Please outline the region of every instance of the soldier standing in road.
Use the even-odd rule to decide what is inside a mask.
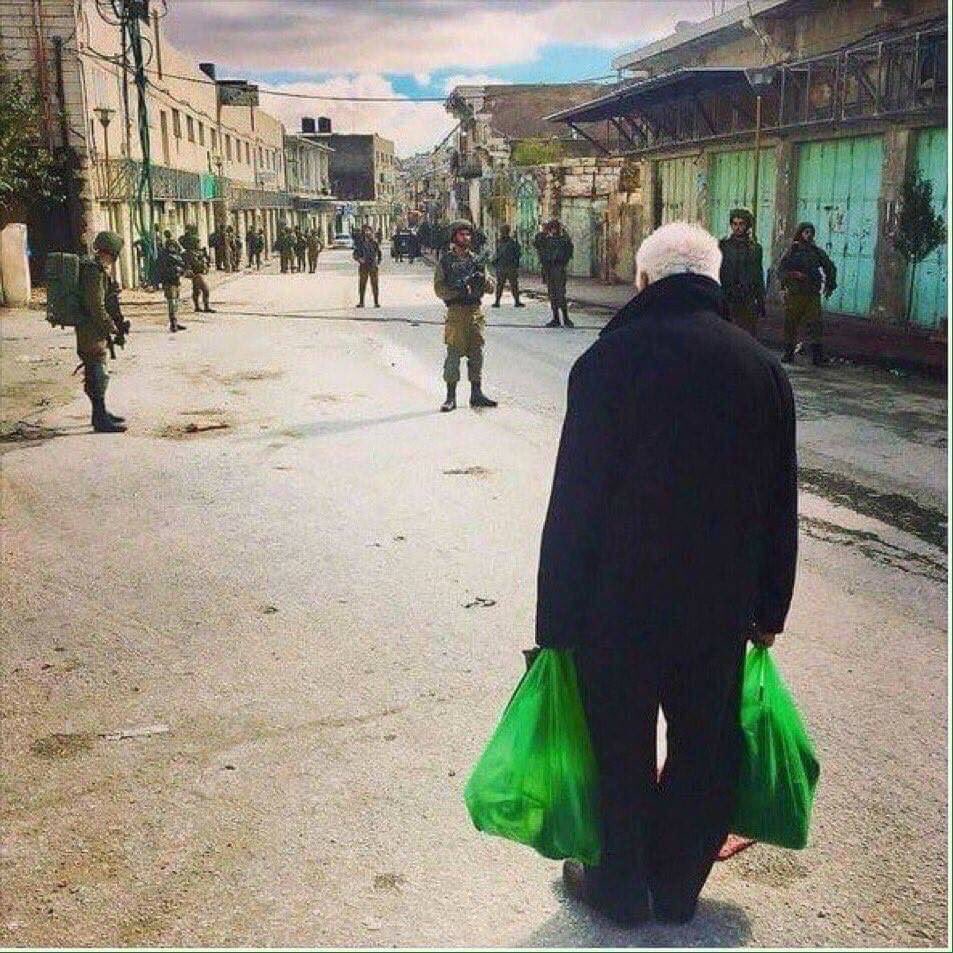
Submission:
[[[170,328],[170,332],[174,333],[180,330],[185,330],[185,326],[179,324],[177,320],[177,312],[180,293],[180,280],[185,271],[185,264],[182,257],[180,244],[172,237],[170,230],[166,230],[164,234],[164,241],[159,250],[157,262],[158,275],[167,304]]]
[[[778,273],[784,297],[785,314],[784,325],[785,349],[781,360],[787,363],[793,362],[802,326],[811,345],[812,362],[816,367],[825,364],[822,341],[822,316],[821,295],[822,289],[825,298],[830,298],[837,286],[837,274],[835,266],[827,254],[815,244],[815,228],[809,221],[798,224],[791,248],[783,255],[778,265]]]
[[[465,220],[458,220],[449,226],[450,248],[442,251],[437,262],[434,278],[434,291],[447,305],[444,337],[447,350],[443,374],[447,389],[445,400],[440,409],[442,413],[456,410],[456,388],[460,378],[460,360],[466,356],[471,390],[470,407],[496,407],[497,402],[487,397],[482,391],[483,350],[485,338],[485,319],[481,309],[482,295],[493,291],[493,282],[486,274],[484,263],[472,252],[473,225]]]
[[[232,225],[227,225],[223,238],[223,249],[224,269],[229,272],[237,270],[238,264],[235,259],[235,239],[234,230]]]
[[[210,264],[208,252],[200,247],[193,250],[187,250],[185,255],[186,273],[192,280],[192,299],[195,312],[203,311],[207,313],[214,313],[209,304],[210,290],[206,276],[209,270]],[[203,307],[199,308],[201,299]]]
[[[307,249],[308,267],[309,273],[315,273],[320,252],[323,250],[323,244],[320,239],[317,229],[313,228],[308,232],[307,239]]]
[[[210,234],[208,240],[209,247],[213,250],[216,270],[225,270],[224,249],[222,233],[217,230],[213,230]]]
[[[726,309],[726,317],[757,338],[757,322],[765,315],[765,295],[762,248],[753,235],[754,220],[751,212],[743,208],[731,210],[729,218],[731,234],[719,241],[722,258],[720,278]]]
[[[308,246],[307,238],[299,226],[296,226],[294,233],[294,247],[297,266],[296,270],[300,273],[304,273],[306,266],[306,258]]]
[[[113,339],[122,346],[128,326],[121,313],[119,302],[119,287],[110,274],[123,246],[123,239],[114,232],[100,232],[93,242],[93,257],[82,259],[80,274],[80,306],[82,318],[76,325],[77,352],[84,370],[84,389],[92,404],[91,424],[96,433],[116,433],[125,431],[124,418],[108,412],[105,405],[105,396],[109,376],[106,369],[106,361]]]
[[[381,247],[374,235],[374,231],[370,225],[365,225],[353,253],[353,258],[359,263],[359,302],[356,307],[363,308],[368,280],[370,281],[375,307],[379,308],[379,265],[382,259]]]
[[[521,256],[521,249],[519,244],[511,235],[509,225],[503,224],[500,229],[500,238],[495,255],[492,262],[496,272],[496,297],[492,307],[499,308],[504,286],[508,282],[515,303],[515,307],[520,308],[524,307],[519,298],[519,267]]]
[[[243,245],[241,236],[236,230],[232,242],[232,270],[237,272],[243,268],[241,267]]]
[[[287,273],[292,269],[294,253],[294,238],[292,232],[284,223],[280,224],[276,244],[280,257],[280,267],[281,273]]]
[[[542,236],[537,236],[536,246],[540,261],[542,274],[547,288],[553,318],[545,327],[560,327],[559,311],[563,311],[563,325],[570,328],[574,326],[568,315],[568,304],[566,296],[567,268],[574,252],[572,241],[562,228],[561,224],[555,217],[545,227]]]
[[[255,250],[257,242],[257,236],[255,228],[250,228],[246,234],[245,242],[247,258],[247,264],[250,269],[254,262]]]

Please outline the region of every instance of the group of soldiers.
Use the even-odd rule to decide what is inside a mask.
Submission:
[[[304,273],[307,267],[308,273],[314,273],[317,267],[318,258],[324,246],[317,228],[303,229],[297,225],[291,228],[280,222],[274,248],[279,253],[281,273]]]

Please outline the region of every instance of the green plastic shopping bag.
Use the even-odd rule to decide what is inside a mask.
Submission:
[[[550,859],[574,858],[592,866],[598,863],[600,851],[598,812],[598,773],[570,650],[543,649],[520,681],[467,785],[463,796],[476,829],[530,846]]]
[[[820,769],[811,741],[792,697],[766,648],[754,647],[749,651],[745,662],[740,716],[744,740],[744,749],[734,817],[731,829],[734,833],[786,848],[802,849],[807,843],[814,797]]]

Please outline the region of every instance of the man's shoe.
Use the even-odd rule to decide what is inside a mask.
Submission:
[[[91,424],[94,431],[98,433],[121,433],[126,431],[126,426],[118,420],[112,420],[105,408],[104,400],[100,398],[92,401],[93,405]]]
[[[215,309],[210,308],[212,307],[207,307],[204,309],[206,314],[207,313],[217,313]]]
[[[653,894],[652,901],[652,906],[654,917],[658,922],[676,924],[684,924],[689,922],[693,919],[697,905],[697,900],[689,903],[684,901],[662,900]]]
[[[470,406],[476,408],[482,407],[487,408],[498,407],[498,402],[487,397],[482,391],[480,382],[472,382],[471,387]]]
[[[106,415],[113,423],[120,424],[125,423],[125,418],[119,415],[112,414],[111,412],[106,411]]]
[[[519,308],[523,308],[527,306],[521,302],[517,300],[514,305],[514,307]]]
[[[563,322],[564,326],[568,328],[574,328],[575,326],[574,322],[567,316],[565,316]]]
[[[457,406],[456,401],[456,384],[447,384],[447,391],[446,398],[440,409],[441,412],[449,412],[455,410]]]
[[[566,892],[570,897],[591,907],[623,928],[634,928],[648,921],[651,915],[647,895],[630,897],[622,899],[611,899],[598,890],[593,876],[580,862],[573,860],[565,860],[563,866],[563,881]]]
[[[500,306],[500,301],[496,301],[492,303],[491,307],[495,308],[499,308]]]
[[[547,328],[556,328],[560,327],[560,322],[558,318],[554,318],[544,325]]]
[[[360,308],[364,308],[365,306],[364,302],[362,301],[361,301],[354,307]]]
[[[374,306],[376,308],[380,308],[381,306],[381,304],[377,301],[375,301]]]

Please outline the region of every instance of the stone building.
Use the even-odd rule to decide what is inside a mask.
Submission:
[[[293,204],[293,223],[307,229],[316,228],[324,243],[328,245],[333,242],[336,206],[335,198],[332,194],[330,180],[330,159],[332,152],[330,147],[316,138],[316,127],[313,119],[303,118],[301,133],[288,135],[284,137],[286,180]]]
[[[933,184],[936,207],[948,221],[947,170],[947,9],[942,0],[754,0],[703,22],[684,25],[672,35],[614,59],[612,66],[629,79],[612,92],[547,117],[587,136],[607,155],[626,157],[641,164],[644,228],[678,219],[700,222],[718,235],[727,231],[729,209],[740,204],[754,209],[768,267],[791,241],[796,222],[809,219],[816,225],[818,241],[839,267],[839,287],[826,306],[843,319],[865,322],[872,332],[877,323],[903,323],[911,334],[944,332],[946,321],[947,248],[943,247],[916,271],[915,287],[892,241],[904,173],[915,164]]]

